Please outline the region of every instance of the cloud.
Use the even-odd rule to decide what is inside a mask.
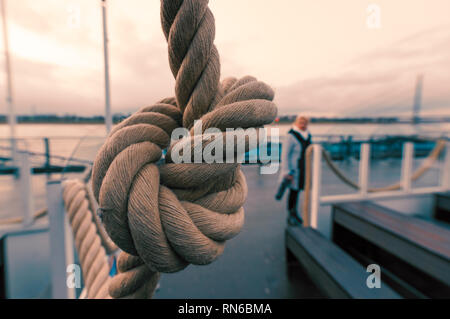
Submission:
[[[359,56],[343,67],[343,71],[333,76],[306,79],[291,85],[278,88],[276,99],[283,113],[296,113],[302,111],[312,111],[316,113],[352,116],[401,115],[411,114],[416,79],[419,74],[424,74],[424,81],[422,110],[423,114],[440,112],[444,114],[450,114],[450,92],[447,87],[450,82],[450,34],[448,26],[433,28],[405,38],[390,45]]]

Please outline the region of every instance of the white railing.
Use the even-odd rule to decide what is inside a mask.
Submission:
[[[34,203],[34,199],[32,187],[32,177],[30,161],[29,154],[22,152],[21,153],[17,153],[20,165],[18,174],[19,176],[20,189],[21,195],[23,199],[22,201],[24,205],[23,210],[23,220],[22,225],[25,227],[30,226],[33,222],[35,210]]]
[[[63,198],[63,188],[60,180],[47,181],[47,202],[49,221],[49,239],[51,255],[50,257],[51,273],[52,299],[75,299],[75,288],[68,286],[68,267],[74,264],[74,246],[73,235],[65,209]]]
[[[19,165],[18,170],[18,175],[19,191],[21,192],[23,207],[22,222],[14,222],[10,224],[0,225],[0,238],[9,234],[32,232],[43,227],[47,230],[48,226],[50,248],[51,286],[52,297],[59,299],[75,298],[75,289],[67,286],[67,267],[74,263],[73,235],[65,211],[62,193],[62,186],[60,180],[52,181],[47,181],[47,203],[48,223],[36,223],[35,217],[33,192],[32,187],[32,178],[30,161],[28,152],[18,152],[17,155]]]
[[[443,150],[444,154],[443,166],[439,166],[439,173],[440,179],[438,185],[434,186],[413,188],[412,185],[414,150],[414,145],[411,141],[403,144],[400,187],[394,190],[389,190],[369,191],[370,153],[371,149],[368,143],[361,144],[360,153],[360,159],[358,175],[358,189],[356,193],[349,194],[323,195],[321,182],[322,174],[322,159],[323,149],[320,144],[314,144],[312,152],[311,187],[309,217],[311,227],[317,228],[318,224],[318,216],[321,205],[328,205],[336,203],[369,200],[387,199],[444,192],[450,191],[450,142],[447,141]]]

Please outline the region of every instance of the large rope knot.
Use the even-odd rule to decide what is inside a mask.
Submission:
[[[143,108],[115,127],[100,150],[95,160],[93,170],[93,192],[102,210],[102,219],[109,236],[124,252],[119,258],[118,267],[121,273],[113,279],[110,289],[111,297],[145,297],[151,295],[157,280],[158,272],[176,272],[191,264],[204,265],[212,262],[223,252],[224,242],[237,234],[243,225],[244,215],[243,205],[247,194],[247,185],[238,163],[174,163],[172,150],[175,144],[170,145],[172,132],[177,128],[184,127],[194,132],[194,121],[201,120],[201,132],[213,127],[218,128],[226,139],[226,128],[258,128],[273,121],[276,116],[277,110],[273,102],[274,92],[269,86],[248,76],[241,79],[229,78],[220,83],[220,70],[219,55],[214,43],[214,17],[209,9],[207,0],[161,0],[161,17],[163,30],[168,42],[170,67],[176,80],[175,98],[167,98],[152,106]],[[160,161],[163,149],[169,149],[164,162]],[[187,138],[193,141],[197,136],[192,135]]]

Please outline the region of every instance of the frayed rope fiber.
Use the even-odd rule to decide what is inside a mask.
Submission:
[[[218,50],[214,44],[215,32],[215,22],[206,0],[161,0],[161,23],[168,45],[170,68],[176,80],[175,97],[164,99],[153,105],[141,109],[115,127],[98,153],[94,162],[92,179],[93,193],[102,211],[102,220],[108,234],[117,246],[123,250],[118,260],[119,274],[113,278],[109,287],[109,294],[114,298],[147,298],[153,294],[160,272],[175,272],[183,269],[190,264],[202,265],[209,264],[222,254],[225,241],[236,235],[243,226],[244,218],[243,206],[247,193],[246,181],[238,163],[173,163],[168,155],[163,163],[159,163],[163,150],[169,147],[171,134],[174,129],[182,127],[192,130],[195,120],[202,120],[202,132],[211,127],[219,128],[225,136],[225,128],[259,128],[272,122],[277,114],[277,108],[273,102],[274,92],[269,86],[249,76],[240,79],[228,78],[220,82],[220,64]]]

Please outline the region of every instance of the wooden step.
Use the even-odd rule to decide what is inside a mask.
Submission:
[[[286,245],[288,253],[292,253],[300,263],[305,271],[320,289],[328,296],[332,298],[355,298],[368,299],[387,298],[400,298],[390,287],[383,283],[380,288],[368,288],[366,281],[370,274],[366,269],[341,249],[312,228],[298,227],[287,227],[285,234]]]
[[[380,263],[383,268],[383,263],[391,267],[390,271],[400,278],[406,278],[402,280],[409,286],[423,292],[424,296],[439,297],[450,294],[450,230],[446,228],[419,218],[415,218],[369,202],[357,202],[333,205],[333,239],[350,253],[352,249],[358,254]],[[347,230],[351,235],[343,234]],[[343,237],[348,236],[347,242]]]

